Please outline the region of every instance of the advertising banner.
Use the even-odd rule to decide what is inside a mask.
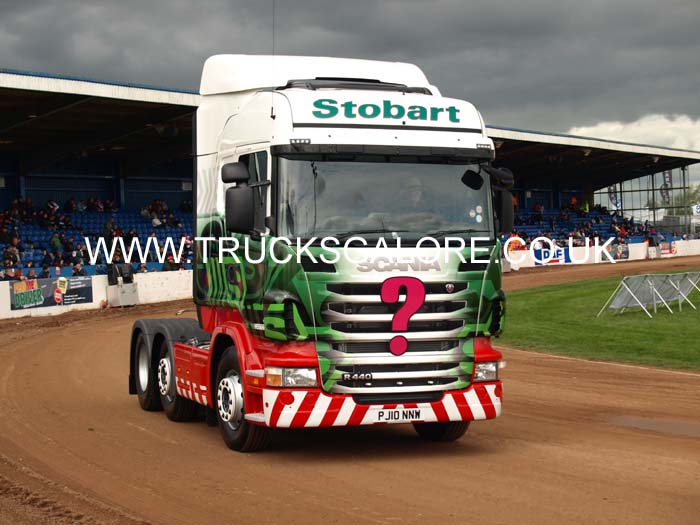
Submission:
[[[571,264],[572,262],[569,252],[569,248],[557,248],[553,251],[548,248],[538,250],[534,250],[535,266],[541,266],[546,263],[542,261],[547,261],[546,264]],[[549,261],[546,260],[551,257]]]
[[[616,261],[627,260],[629,259],[629,246],[622,244],[614,244],[606,247],[606,249],[610,255],[611,258]],[[605,262],[607,259],[605,256],[600,259]]]
[[[661,242],[660,245],[660,251],[661,255],[673,255],[676,253],[676,249],[675,242],[670,243],[668,242]]]
[[[22,310],[32,308],[88,303],[92,302],[92,277],[60,277],[56,279],[37,279],[12,282],[10,288],[11,310]]]

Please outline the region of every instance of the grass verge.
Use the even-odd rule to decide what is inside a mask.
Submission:
[[[689,297],[699,310],[693,310],[686,302],[679,313],[677,301],[673,306],[673,315],[662,305],[653,320],[638,308],[618,315],[609,310],[596,319],[597,314],[621,280],[617,278],[593,280],[514,291],[507,294],[507,315],[504,333],[496,342],[510,347],[606,361],[613,361],[679,369],[700,370],[700,292],[694,291]]]

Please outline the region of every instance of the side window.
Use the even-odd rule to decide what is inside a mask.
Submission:
[[[250,184],[259,184],[267,181],[268,152],[263,151],[240,156],[239,161],[245,164],[248,168],[250,175]],[[254,192],[255,198],[254,204],[255,216],[254,224],[256,229],[260,231],[265,231],[265,221],[267,206],[267,195],[268,185],[261,184],[256,187]]]

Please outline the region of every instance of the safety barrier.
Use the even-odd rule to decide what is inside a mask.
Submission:
[[[108,296],[108,285],[107,276],[100,275],[91,277],[56,279],[45,279],[30,281],[0,282],[0,319],[16,318],[30,316],[41,316],[54,315],[77,310],[92,310],[102,308]],[[192,294],[192,270],[184,270],[177,272],[160,272],[137,274],[134,277],[137,304],[145,304],[190,298]]]
[[[101,308],[108,297],[108,285],[106,276],[101,275],[90,277],[40,280],[17,282],[0,282],[0,319],[5,319],[32,316],[54,315],[76,310],[92,310]],[[192,291],[192,270],[186,270],[177,272],[160,272],[136,274],[134,280],[136,287],[136,304],[144,304],[191,298]],[[677,241],[663,250],[651,250],[643,243],[627,245],[626,251],[621,251],[618,255],[617,264],[630,260],[641,260],[653,257],[670,257],[700,255],[700,239],[691,241]],[[575,247],[568,254],[560,252],[551,264],[572,264],[575,260],[581,264],[593,264],[596,253],[592,248],[586,257],[585,248]],[[522,264],[512,265],[513,270],[537,265],[527,252],[516,252],[513,256],[525,258]],[[61,293],[56,292],[63,288]]]
[[[627,261],[642,260],[650,258],[659,258],[700,255],[700,240],[692,240],[688,241],[675,241],[664,246],[650,249],[645,242],[625,245],[619,250],[615,246],[611,251],[611,255],[617,263],[623,263]],[[596,259],[596,251],[592,245],[587,253],[585,247],[563,248],[556,250],[551,261],[545,265],[561,264],[611,264],[605,255]],[[530,255],[531,251],[516,251],[511,253],[511,259],[517,259],[522,261],[510,263],[510,268],[516,271],[520,269],[541,266],[545,266],[539,263]],[[550,255],[545,251],[544,257],[539,257],[542,261]]]

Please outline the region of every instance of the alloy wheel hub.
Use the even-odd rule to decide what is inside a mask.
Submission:
[[[158,382],[160,393],[164,396],[169,394],[170,390],[170,386],[171,378],[170,361],[166,358],[162,358],[159,363],[158,372]]]

